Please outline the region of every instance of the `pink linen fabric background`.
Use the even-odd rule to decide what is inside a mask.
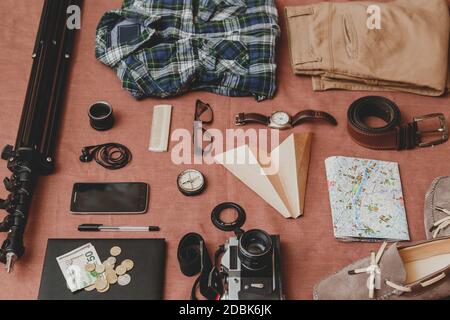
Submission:
[[[183,235],[189,232],[198,232],[205,236],[211,253],[231,235],[215,230],[210,221],[210,212],[220,202],[233,201],[242,205],[247,211],[246,229],[259,228],[275,234],[281,234],[285,293],[288,299],[311,299],[314,284],[331,273],[377,249],[379,244],[355,243],[343,243],[334,239],[325,172],[324,161],[327,157],[337,155],[369,158],[399,162],[410,232],[413,241],[425,239],[423,211],[425,193],[434,178],[450,174],[450,143],[432,148],[400,152],[394,151],[381,152],[365,149],[352,142],[346,131],[346,111],[351,102],[368,93],[336,91],[313,93],[310,78],[295,76],[291,69],[283,9],[286,5],[300,5],[320,1],[277,0],[282,36],[278,46],[278,92],[273,100],[258,103],[252,98],[230,98],[207,93],[192,92],[183,96],[163,101],[151,98],[137,102],[124,90],[114,72],[96,60],[94,55],[95,31],[98,21],[106,10],[120,7],[122,0],[86,0],[83,12],[82,29],[78,36],[57,153],[57,170],[54,175],[40,179],[25,237],[26,254],[10,276],[0,269],[0,299],[37,299],[47,238],[146,237],[165,237],[168,243],[165,294],[165,299],[188,299],[194,279],[183,276],[179,270],[176,254],[178,242]],[[212,104],[215,114],[214,127],[223,130],[234,127],[234,115],[239,112],[259,112],[268,114],[276,110],[285,110],[292,114],[307,108],[316,108],[332,113],[340,122],[336,129],[324,124],[305,124],[281,135],[283,139],[291,132],[313,132],[313,142],[304,216],[297,220],[286,220],[221,166],[193,166],[201,170],[208,178],[208,189],[202,196],[189,199],[179,193],[176,184],[177,175],[189,166],[177,166],[171,163],[170,153],[158,154],[148,152],[153,105],[166,103],[174,105],[172,128],[185,128],[191,131],[196,98]],[[0,145],[14,143],[22,108],[32,62],[31,57],[42,7],[44,0],[1,0],[0,12],[4,13],[0,22]],[[142,181],[151,184],[151,197],[149,213],[140,216],[75,217],[68,212],[73,182],[97,182]],[[116,172],[107,171],[95,164],[82,164],[78,159],[82,146],[113,141],[129,145],[134,157],[132,164],[126,168]],[[399,104],[405,120],[409,121],[415,116],[442,111],[450,119],[450,97],[432,98],[403,93],[379,93]],[[87,107],[97,100],[107,100],[113,105],[117,119],[115,129],[101,134],[90,128],[87,116]],[[159,225],[162,230],[159,234],[108,234],[104,233],[80,234],[76,229],[80,223],[101,223],[113,225]],[[3,162],[0,166],[0,178],[10,174]],[[2,189],[0,196],[5,197],[7,192]]]

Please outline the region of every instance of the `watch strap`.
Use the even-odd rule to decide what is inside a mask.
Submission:
[[[235,125],[239,125],[238,126],[247,124],[248,123],[258,123],[262,124],[267,125],[270,123],[270,117],[257,113],[240,113],[236,115],[235,120]]]
[[[323,120],[331,124],[336,126],[337,125],[337,121],[332,115],[328,113],[323,111],[311,110],[305,110],[296,114],[292,119],[292,126],[295,126],[300,124],[306,121],[315,120]]]

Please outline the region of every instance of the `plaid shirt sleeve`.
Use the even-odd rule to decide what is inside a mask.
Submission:
[[[137,99],[150,96],[159,97],[166,97],[178,95],[190,90],[203,90],[229,96],[253,96],[259,101],[273,97],[276,90],[276,41],[279,36],[278,15],[274,0],[125,0],[121,9],[108,11],[102,18],[97,28],[96,45],[96,56],[98,60],[114,69],[125,87]]]

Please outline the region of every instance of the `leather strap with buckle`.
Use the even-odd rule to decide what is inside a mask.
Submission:
[[[399,150],[412,149],[416,147],[428,147],[444,143],[449,139],[448,127],[444,115],[441,113],[430,114],[414,118],[412,123],[401,124],[401,111],[394,102],[386,98],[377,96],[369,96],[356,100],[350,107],[348,111],[348,131],[354,141],[359,144],[367,148],[381,150]],[[439,119],[439,127],[433,130],[421,131],[418,124],[433,119]],[[370,117],[374,117],[379,118],[385,121],[387,125],[380,127],[371,127],[365,121]],[[426,142],[423,139],[425,135],[439,135],[439,138]]]
[[[194,233],[189,233],[183,237],[179,244],[177,256],[182,273],[189,277],[198,276],[194,283],[191,293],[191,300],[197,300],[196,293],[198,286],[202,296],[209,300],[218,300],[223,294],[224,290],[221,276],[218,269],[214,265],[209,254],[204,240],[201,235]]]

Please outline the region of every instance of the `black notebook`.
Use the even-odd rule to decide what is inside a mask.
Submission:
[[[38,299],[41,300],[161,300],[163,297],[163,290],[165,274],[166,246],[165,239],[49,239],[47,246]],[[98,293],[97,291],[87,292],[83,290],[73,293],[68,288],[62,272],[57,262],[56,258],[69,252],[90,242],[95,248],[101,260],[103,261],[110,257],[110,249],[115,246],[119,246],[122,250],[121,255],[117,257],[118,263],[125,259],[130,259],[134,261],[134,267],[129,273],[132,279],[130,284],[126,286],[111,285],[109,291],[105,293]]]

